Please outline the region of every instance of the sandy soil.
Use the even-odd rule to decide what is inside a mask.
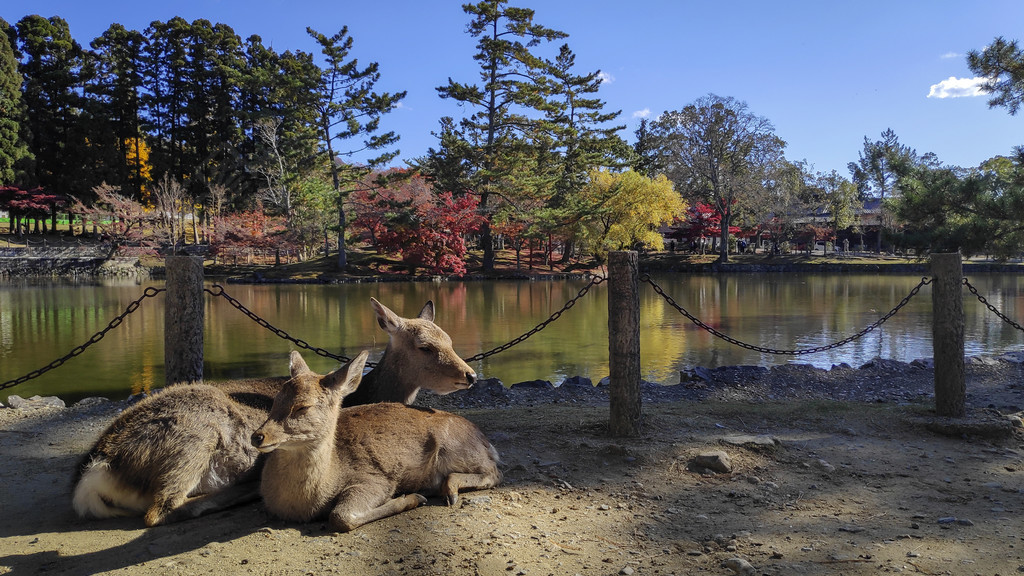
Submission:
[[[1024,401],[1024,372],[1018,358],[971,363],[968,372],[970,418],[949,423],[930,415],[932,370],[889,362],[823,371],[797,365],[769,370],[719,369],[678,387],[644,387],[644,433],[637,439],[607,437],[608,402],[605,388],[505,389],[485,386],[449,397],[423,396],[418,403],[456,411],[477,423],[496,445],[504,461],[505,482],[495,489],[468,493],[451,509],[435,498],[425,506],[341,535],[327,531],[323,523],[295,524],[271,519],[257,503],[174,525],[145,529],[139,518],[91,522],[76,518],[69,507],[73,466],[124,403],[107,403],[63,409],[0,409],[0,574],[468,574],[472,575],[865,574],[895,573],[1007,575],[1024,571],[1024,435],[1017,426]],[[732,472],[714,473],[694,466],[694,456],[719,450],[731,459]]]

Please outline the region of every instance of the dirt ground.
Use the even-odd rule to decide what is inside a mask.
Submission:
[[[699,371],[691,382],[669,387],[644,386],[644,430],[639,438],[615,439],[605,434],[609,412],[606,387],[504,388],[486,384],[446,397],[422,396],[417,403],[459,412],[482,427],[503,456],[505,480],[497,489],[466,493],[455,508],[433,498],[426,506],[339,535],[326,530],[324,523],[296,524],[271,519],[257,503],[174,525],[146,529],[139,518],[104,521],[80,521],[70,509],[72,468],[125,402],[109,402],[63,409],[0,409],[0,574],[367,574],[569,575],[768,574],[1011,574],[1024,572],[1024,434],[1019,427],[1024,401],[1024,371],[1019,357],[968,363],[968,418],[949,422],[932,416],[932,369],[880,360],[860,368],[837,367],[828,372],[803,366]],[[716,473],[694,465],[695,456],[724,451],[732,471]]]

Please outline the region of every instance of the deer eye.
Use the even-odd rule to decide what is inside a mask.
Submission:
[[[429,353],[433,353],[434,351],[432,347],[428,345],[422,345],[424,346],[419,346],[418,349],[424,352]]]
[[[311,406],[295,406],[290,413],[291,417],[300,417],[307,413]]]

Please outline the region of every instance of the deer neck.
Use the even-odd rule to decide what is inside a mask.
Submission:
[[[361,382],[355,393],[346,398],[345,405],[349,406],[382,402],[396,402],[411,404],[417,396],[418,388],[413,386],[410,390],[405,384],[414,381],[406,374],[398,354],[393,352],[390,341],[387,348],[375,367],[363,377]]]
[[[322,516],[328,512],[335,495],[341,472],[341,463],[335,447],[336,424],[328,430],[312,445],[294,449],[279,449],[270,454],[266,462],[261,481],[261,492],[270,512],[282,518],[306,521]]]

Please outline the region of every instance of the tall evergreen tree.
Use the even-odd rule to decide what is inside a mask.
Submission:
[[[864,145],[857,162],[849,162],[848,167],[852,176],[852,180],[856,184],[862,200],[872,198],[879,200],[879,229],[876,241],[876,254],[881,252],[883,230],[890,227],[892,218],[885,201],[899,191],[896,186],[899,175],[897,168],[902,164],[917,163],[917,154],[913,149],[900,143],[894,131],[890,128],[881,134],[881,139],[874,141],[865,136]]]
[[[972,72],[987,79],[981,88],[994,96],[988,102],[990,107],[1003,106],[1012,115],[1016,115],[1024,101],[1024,53],[1015,40],[1010,41],[998,36],[993,42],[982,51],[973,50],[968,53],[967,62]]]
[[[662,167],[658,158],[658,149],[650,132],[648,122],[646,118],[642,118],[638,127],[634,133],[636,140],[633,146],[633,162],[632,166],[633,170],[652,179],[661,172]]]
[[[545,107],[547,102],[541,91],[541,81],[547,69],[543,61],[530,51],[543,42],[564,38],[567,34],[533,23],[534,10],[507,6],[507,0],[484,0],[475,4],[465,4],[462,10],[472,18],[467,28],[469,34],[478,39],[474,60],[479,64],[479,84],[463,84],[449,78],[448,84],[437,88],[440,96],[473,107],[476,111],[461,122],[462,131],[478,151],[469,158],[474,191],[480,196],[480,208],[485,217],[481,230],[484,270],[494,270],[494,256],[490,217],[494,209],[490,201],[491,195],[504,195],[516,186],[514,177],[523,173],[515,162],[515,158],[529,158],[530,154],[522,155],[524,137],[533,137],[537,128],[537,110]]]
[[[22,89],[23,77],[18,69],[16,53],[16,31],[4,20],[0,18],[0,186],[19,184],[19,173],[27,168],[26,164],[31,158],[31,154],[22,136],[22,131],[25,118],[22,100]]]
[[[629,146],[616,134],[626,126],[609,124],[618,118],[622,111],[604,112],[605,103],[595,96],[604,82],[600,70],[581,75],[575,72],[575,55],[567,45],[562,45],[556,59],[547,63],[548,67],[545,90],[548,99],[543,126],[551,137],[555,154],[553,194],[546,198],[547,234],[561,230],[564,244],[563,261],[567,261],[574,253],[574,238],[579,228],[578,222],[594,208],[582,201],[580,193],[594,171],[601,168],[622,168],[631,154]]]
[[[622,167],[630,149],[616,133],[624,129],[625,125],[608,125],[620,116],[621,111],[604,112],[605,103],[595,96],[603,82],[600,70],[579,76],[574,72],[575,55],[567,45],[562,45],[556,60],[548,63],[549,75],[547,79],[548,101],[545,117],[546,127],[554,137],[556,147],[561,153],[561,163],[553,205],[561,204],[575,196],[588,180],[587,174],[596,168]]]
[[[46,18],[36,15],[23,17],[17,24],[18,34],[24,59],[21,69],[25,81],[23,94],[30,135],[29,143],[36,160],[30,184],[42,186],[51,192],[69,194],[75,197],[86,197],[93,187],[85,178],[87,171],[83,170],[83,159],[88,158],[84,130],[80,127],[83,98],[79,89],[82,84],[83,49],[72,37],[67,22],[58,17]]]
[[[155,179],[159,180],[167,173],[180,182],[192,171],[183,165],[183,149],[188,121],[186,114],[188,83],[193,79],[184,74],[188,69],[188,50],[190,25],[183,18],[175,17],[167,22],[153,21],[144,33],[148,39],[143,55],[144,84],[149,89],[143,94],[142,102],[145,113],[143,125],[151,140],[152,161]]]
[[[316,93],[319,128],[322,148],[330,167],[334,189],[337,194],[338,222],[338,268],[343,271],[347,265],[347,256],[345,235],[347,224],[344,206],[346,194],[342,187],[349,188],[375,168],[385,165],[398,154],[398,150],[388,151],[390,147],[397,143],[399,136],[393,132],[378,133],[382,115],[394,110],[407,92],[377,93],[373,88],[380,78],[379,66],[375,61],[360,69],[357,59],[349,57],[353,42],[346,26],[337,33],[329,37],[309,27],[306,32],[317,42],[326,61]],[[365,160],[365,164],[343,163],[339,156],[349,157],[364,152],[381,153]],[[347,144],[351,139],[362,138],[360,143]]]
[[[146,40],[140,32],[127,29],[119,24],[113,24],[99,37],[92,41],[95,72],[94,82],[86,89],[97,102],[99,115],[109,127],[114,152],[108,172],[111,176],[103,179],[109,184],[120,188],[123,194],[128,193],[137,200],[142,199],[142,190],[147,181],[143,176],[144,165],[134,160],[144,156],[143,149],[146,145],[142,139],[140,94],[143,88],[142,63],[142,53]]]

